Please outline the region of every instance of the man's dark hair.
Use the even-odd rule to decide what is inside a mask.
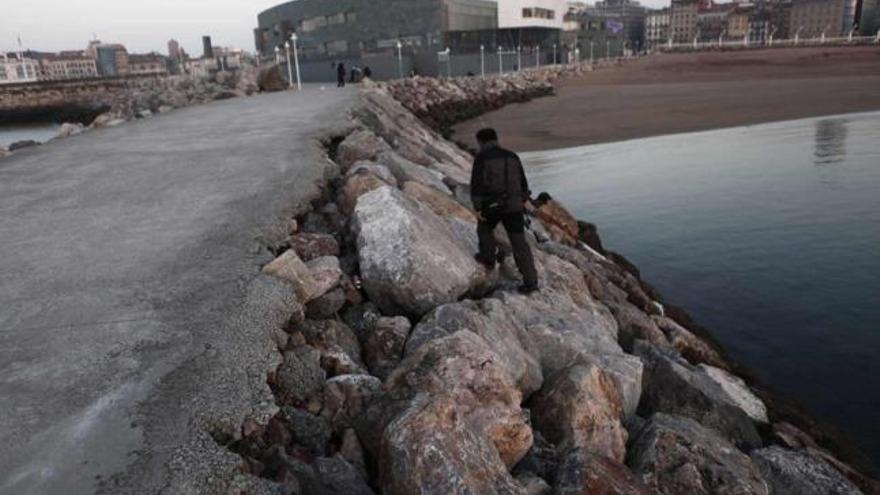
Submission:
[[[485,128],[478,131],[476,135],[477,141],[481,143],[484,143],[498,140],[498,136],[496,131],[491,128]]]

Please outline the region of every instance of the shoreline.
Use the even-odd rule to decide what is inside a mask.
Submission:
[[[880,49],[875,47],[855,48],[836,48],[784,49],[764,52],[677,54],[652,55],[599,71],[560,81],[555,96],[535,100],[523,105],[511,105],[455,125],[452,139],[466,142],[480,127],[491,126],[497,128],[508,147],[522,152],[565,148],[776,122],[880,110],[880,95],[874,89],[880,85]]]

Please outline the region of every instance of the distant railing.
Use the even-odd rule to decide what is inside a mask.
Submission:
[[[695,40],[691,42],[667,43],[655,45],[653,50],[660,51],[694,51],[728,49],[755,49],[775,47],[859,46],[880,45],[880,31],[877,36],[850,36],[802,38],[798,36],[784,39],[775,39],[771,37],[761,40],[750,40],[746,39],[732,40],[719,39],[713,40]]]

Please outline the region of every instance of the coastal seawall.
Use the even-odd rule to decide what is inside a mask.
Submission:
[[[527,296],[516,293],[518,274],[509,256],[499,269],[489,271],[474,261],[477,217],[469,201],[470,155],[441,136],[451,124],[485,110],[553,92],[553,81],[579,70],[559,67],[498,77],[439,80],[423,78],[365,85],[348,133],[327,138],[329,180],[310,210],[290,220],[288,241],[272,248],[277,258],[263,268],[264,274],[288,281],[297,294],[292,320],[273,335],[281,364],[266,377],[276,399],[276,414],[267,422],[247,420],[239,427],[214,431],[214,439],[243,458],[229,490],[233,493],[478,494],[801,493],[877,493],[877,484],[824,447],[833,441],[799,421],[762,391],[752,388],[709,336],[681,310],[666,303],[623,257],[605,249],[593,225],[574,219],[560,203],[545,197],[532,211],[531,244],[541,276],[541,292]]]

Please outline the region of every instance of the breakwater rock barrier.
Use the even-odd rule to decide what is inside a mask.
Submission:
[[[467,114],[470,103],[483,110],[552,90],[551,83],[565,68],[495,78],[440,80],[420,78],[367,86],[353,115],[349,133],[327,138],[329,181],[308,210],[289,222],[290,239],[273,250],[278,255],[262,272],[291,283],[298,297],[291,320],[273,336],[281,364],[266,377],[276,399],[276,414],[267,422],[250,420],[215,430],[214,438],[243,459],[229,487],[230,493],[408,494],[843,494],[876,493],[877,485],[823,447],[821,439],[791,423],[742,378],[720,350],[681,311],[671,311],[623,258],[604,249],[593,226],[573,218],[563,206],[546,195],[532,211],[531,243],[541,276],[541,292],[523,296],[517,292],[518,274],[510,258],[491,272],[477,263],[476,215],[469,201],[470,156],[436,132],[452,121],[446,110]],[[503,232],[497,232],[499,243],[508,244]]]

